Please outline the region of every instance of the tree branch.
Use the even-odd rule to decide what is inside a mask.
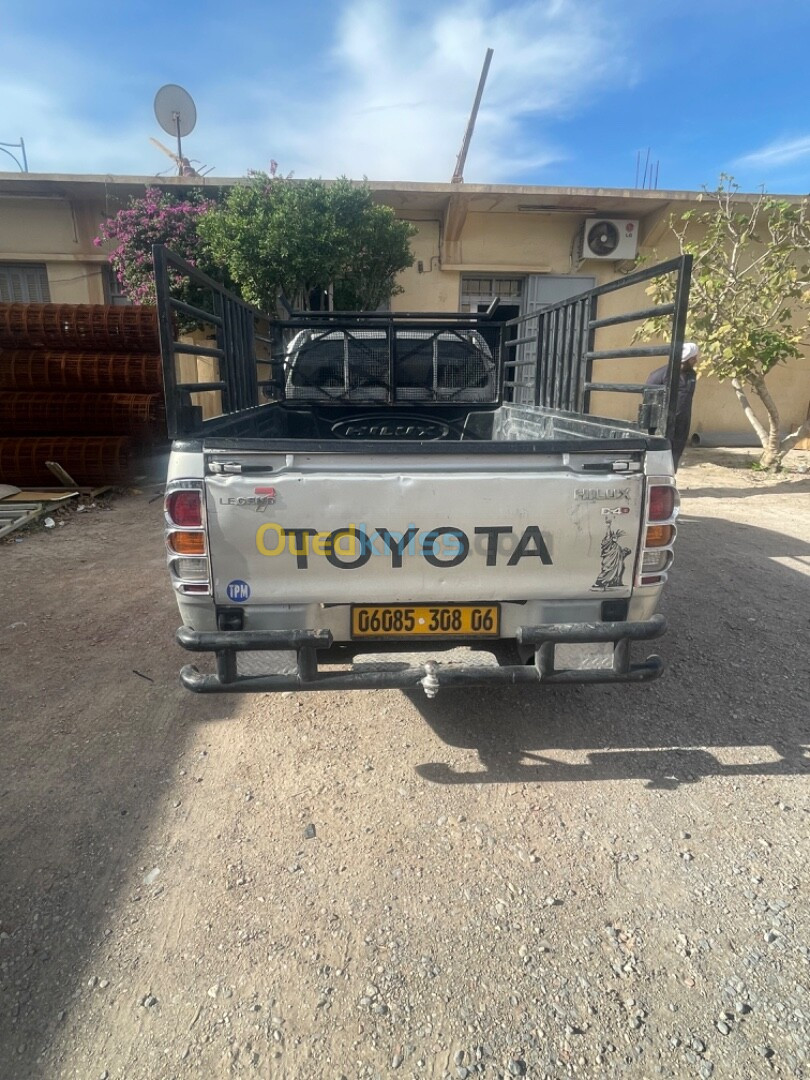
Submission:
[[[778,410],[776,405],[765,382],[764,375],[757,375],[751,380],[751,384],[763,403],[770,417],[772,422],[778,426],[779,418]]]
[[[781,452],[785,454],[791,450],[801,439],[810,434],[810,414],[807,419],[794,431],[781,440],[780,447]]]
[[[761,370],[756,373],[749,374],[748,379],[751,386],[762,402],[768,414],[769,424],[769,429],[765,451],[761,460],[762,465],[769,468],[777,467],[783,454],[781,447],[780,419],[778,410]]]
[[[767,446],[768,434],[765,428],[756,416],[744,390],[742,382],[735,376],[731,381],[736,394],[746,416],[760,441],[764,449]]]

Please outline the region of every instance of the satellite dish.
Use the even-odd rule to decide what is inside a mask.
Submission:
[[[180,86],[175,84],[166,84],[157,92],[154,103],[154,109],[156,117],[163,130],[178,138],[188,136],[193,130],[196,123],[196,108],[193,100],[188,92]]]
[[[178,167],[178,175],[198,175],[182,153],[182,138],[193,132],[196,122],[196,108],[193,100],[185,89],[175,84],[166,84],[155,95],[154,109],[157,120],[163,129],[176,138],[177,146],[176,156],[158,144],[161,149],[176,160]]]

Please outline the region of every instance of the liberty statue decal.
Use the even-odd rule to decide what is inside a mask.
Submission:
[[[623,581],[626,559],[631,553],[631,549],[623,546],[619,542],[625,531],[612,528],[612,511],[603,511],[606,518],[607,531],[601,542],[600,556],[601,560],[601,570],[592,589],[604,590],[623,587]]]

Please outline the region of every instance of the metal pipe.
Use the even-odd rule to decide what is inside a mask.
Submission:
[[[395,671],[348,671],[333,673],[318,673],[317,678],[304,680],[299,674],[250,676],[239,676],[234,680],[224,681],[221,676],[204,674],[192,665],[183,666],[180,673],[181,684],[195,693],[226,693],[335,690],[386,689],[424,689],[431,698],[441,689],[491,685],[548,684],[566,683],[643,682],[656,679],[662,672],[663,662],[654,655],[624,671],[601,669],[546,671],[535,665],[497,667],[473,666],[454,669],[450,667],[411,667]]]
[[[178,176],[183,176],[183,168],[182,147],[180,126],[181,118],[179,111],[174,114],[176,129],[178,165]]]
[[[464,168],[483,93],[494,51],[492,48],[488,48],[486,54],[480,79],[473,106],[456,164],[455,170],[450,183],[462,183]]]
[[[8,143],[0,142],[0,151],[10,156],[22,173],[27,173],[28,169],[26,153],[22,136],[19,143]],[[13,154],[5,147],[21,148],[23,160],[22,164],[17,157]]]
[[[702,431],[692,433],[689,441],[691,446],[695,447],[716,448],[728,447],[751,448],[761,449],[760,443],[753,431],[749,434],[745,432]]]

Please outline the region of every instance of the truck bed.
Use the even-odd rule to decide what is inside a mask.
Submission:
[[[683,256],[501,324],[494,320],[496,309],[482,314],[373,312],[293,313],[284,320],[258,311],[159,245],[154,253],[169,435],[326,441],[490,442],[653,437],[668,439],[673,431],[691,260]],[[673,298],[670,304],[600,316],[600,304],[611,295],[644,284],[657,277],[668,281]],[[600,348],[600,335],[618,326],[633,328],[650,315],[672,317],[670,339],[656,344]],[[605,362],[618,374],[625,359],[648,357],[652,366],[664,358],[670,371],[665,387],[604,378]],[[593,414],[592,395],[605,391],[639,398],[638,415],[632,422]],[[204,299],[195,307],[174,298],[171,284],[184,276]],[[331,355],[342,341],[343,361]],[[468,360],[458,358],[466,347]]]

